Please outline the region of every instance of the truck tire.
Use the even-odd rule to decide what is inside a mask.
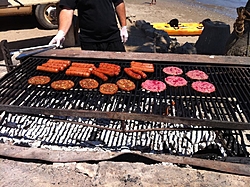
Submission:
[[[43,28],[48,29],[54,29],[58,28],[57,16],[56,9],[56,4],[54,3],[51,3],[47,4],[41,4],[36,6],[35,11],[35,15],[38,22]]]

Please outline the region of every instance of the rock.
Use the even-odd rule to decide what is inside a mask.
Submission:
[[[155,36],[155,30],[157,29],[152,28],[148,28],[144,30],[146,31],[145,32],[146,36],[148,36],[152,38],[156,37]]]
[[[155,29],[152,27],[153,26],[148,23],[144,23],[146,24],[141,25],[141,29],[145,31],[145,30],[150,29]]]
[[[193,46],[195,45],[187,42],[184,44],[184,45],[176,47],[175,53],[182,54],[197,54],[196,48]]]
[[[76,166],[76,171],[80,173],[82,173],[90,177],[91,178],[95,177],[97,175],[98,165],[95,164],[91,165],[84,163],[77,163]]]
[[[141,26],[147,23],[146,22],[145,20],[136,20],[135,22],[135,26],[139,28],[140,30],[141,28]]]

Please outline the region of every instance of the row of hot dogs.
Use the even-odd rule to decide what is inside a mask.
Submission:
[[[43,71],[53,73],[57,73],[61,72],[65,70],[65,74],[69,76],[90,77],[91,74],[103,80],[103,81],[107,81],[109,77],[111,77],[116,76],[120,74],[121,68],[119,65],[105,62],[101,62],[98,67],[91,63],[87,63],[73,62],[66,60],[49,59],[49,60],[41,65],[37,66],[36,70]],[[147,72],[151,72],[150,73],[154,72],[154,65],[150,63],[145,63],[132,61],[130,65],[130,67],[124,68],[124,72],[129,76],[134,79],[143,79],[147,78]]]

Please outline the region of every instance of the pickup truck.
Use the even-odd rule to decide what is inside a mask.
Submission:
[[[57,4],[60,0],[0,0],[0,16],[7,16],[28,15],[34,15],[41,26],[46,29],[55,29],[58,27],[57,22],[57,14],[56,10]]]

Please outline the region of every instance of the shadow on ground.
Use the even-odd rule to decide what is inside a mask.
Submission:
[[[0,17],[0,22],[1,24],[0,31],[16,30],[29,29],[37,28],[45,30],[45,29],[40,26],[35,17],[36,16],[28,15],[26,16],[12,16]]]

